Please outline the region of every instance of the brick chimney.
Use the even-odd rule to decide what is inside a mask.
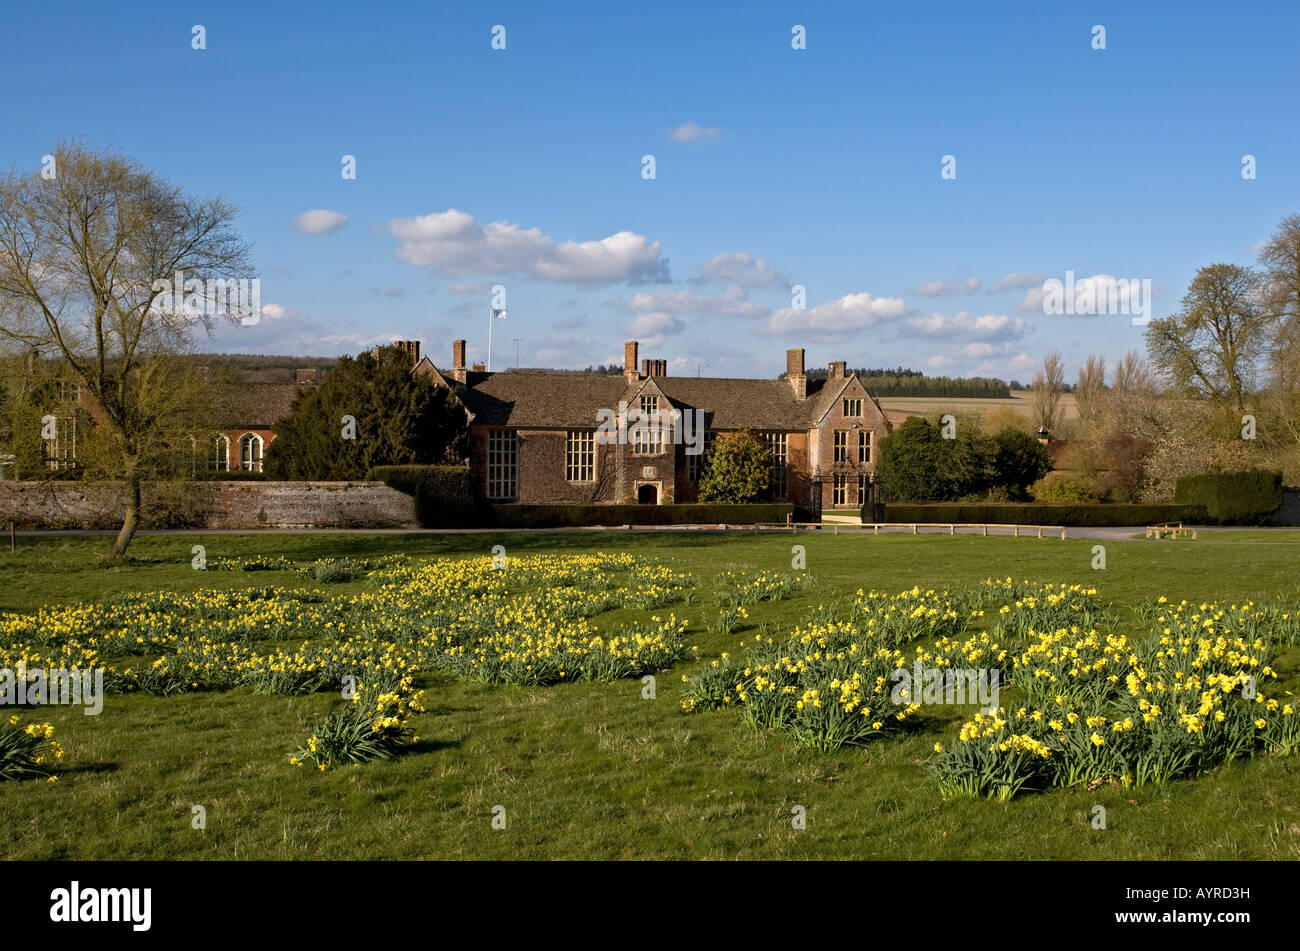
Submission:
[[[466,382],[467,375],[465,359],[466,359],[466,341],[462,339],[453,341],[453,360],[452,375],[455,380],[462,383]]]
[[[486,373],[485,364],[481,363],[476,363],[471,366],[471,371],[477,373]]]
[[[641,361],[641,372],[640,374],[642,379],[652,376],[652,367],[653,361],[643,358]]]
[[[625,343],[625,366],[624,373],[625,379],[629,382],[635,382],[638,378],[637,362],[638,352],[638,341],[629,341]]]
[[[846,375],[846,361],[833,361],[829,363],[828,378],[833,379],[843,379]]]
[[[667,377],[667,368],[668,364],[666,359],[662,359],[655,361],[657,365],[655,372],[655,375],[659,377]]]
[[[807,380],[805,370],[805,351],[802,348],[787,350],[787,362],[786,377],[797,397],[801,399],[806,398],[806,390]]]

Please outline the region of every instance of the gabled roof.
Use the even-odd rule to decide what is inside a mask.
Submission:
[[[539,372],[505,372],[469,375],[466,385],[458,391],[477,425],[531,428],[577,428],[598,426],[596,414],[599,409],[616,410],[620,402],[632,403],[650,382],[675,408],[700,410],[706,413],[705,425],[710,429],[729,430],[745,427],[761,430],[807,430],[814,401],[798,399],[788,381],[778,380],[677,377],[657,377],[629,384],[621,375]]]

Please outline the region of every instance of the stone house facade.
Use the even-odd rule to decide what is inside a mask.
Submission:
[[[638,359],[639,342],[627,341],[622,375],[544,371],[484,372],[481,366],[465,367],[465,341],[454,341],[451,368],[439,370],[410,341],[397,344],[412,354],[415,370],[456,391],[469,416],[470,466],[476,486],[490,501],[538,503],[687,503],[697,501],[702,454],[689,453],[687,444],[701,440],[704,446],[747,428],[770,447],[772,499],[820,510],[857,509],[872,497],[879,442],[890,429],[883,410],[843,361],[830,363],[826,380],[807,379],[802,348],[787,351],[787,373],[775,380],[668,376],[666,360]],[[660,423],[638,434],[636,417]]]

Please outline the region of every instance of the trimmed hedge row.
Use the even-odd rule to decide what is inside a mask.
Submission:
[[[472,487],[469,469],[463,466],[441,465],[396,465],[374,467],[366,474],[367,481],[381,481],[391,488],[412,496],[415,501],[415,516],[420,525],[427,528],[471,527],[484,524],[485,508],[477,499]]]
[[[1159,524],[1170,522],[1204,523],[1208,518],[1204,506],[1172,504],[1049,504],[1027,503],[886,503],[882,521],[908,523],[950,523],[1056,525],[1083,527],[1128,526]],[[863,509],[863,521],[873,521],[870,505]]]
[[[1214,472],[1179,478],[1176,483],[1174,499],[1176,503],[1200,505],[1204,506],[1210,519],[1221,524],[1263,524],[1282,504],[1282,472],[1259,469],[1230,472]]]
[[[473,527],[526,528],[598,526],[783,522],[795,511],[791,504],[591,505],[569,504],[487,503],[475,493],[468,468],[459,466],[418,465],[376,466],[367,473],[368,481],[378,481],[415,498],[415,516],[423,528]]]
[[[739,524],[785,522],[794,511],[792,504],[747,504],[583,505],[511,503],[491,505],[492,526],[504,528],[526,528],[637,525],[698,524]]]

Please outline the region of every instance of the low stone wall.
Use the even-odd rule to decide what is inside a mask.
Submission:
[[[378,482],[213,482],[146,484],[143,493],[142,527],[237,529],[278,528],[417,528],[413,498]],[[0,482],[0,528],[13,523],[20,529],[110,529],[120,527],[124,512],[123,490],[119,484],[96,482]]]

